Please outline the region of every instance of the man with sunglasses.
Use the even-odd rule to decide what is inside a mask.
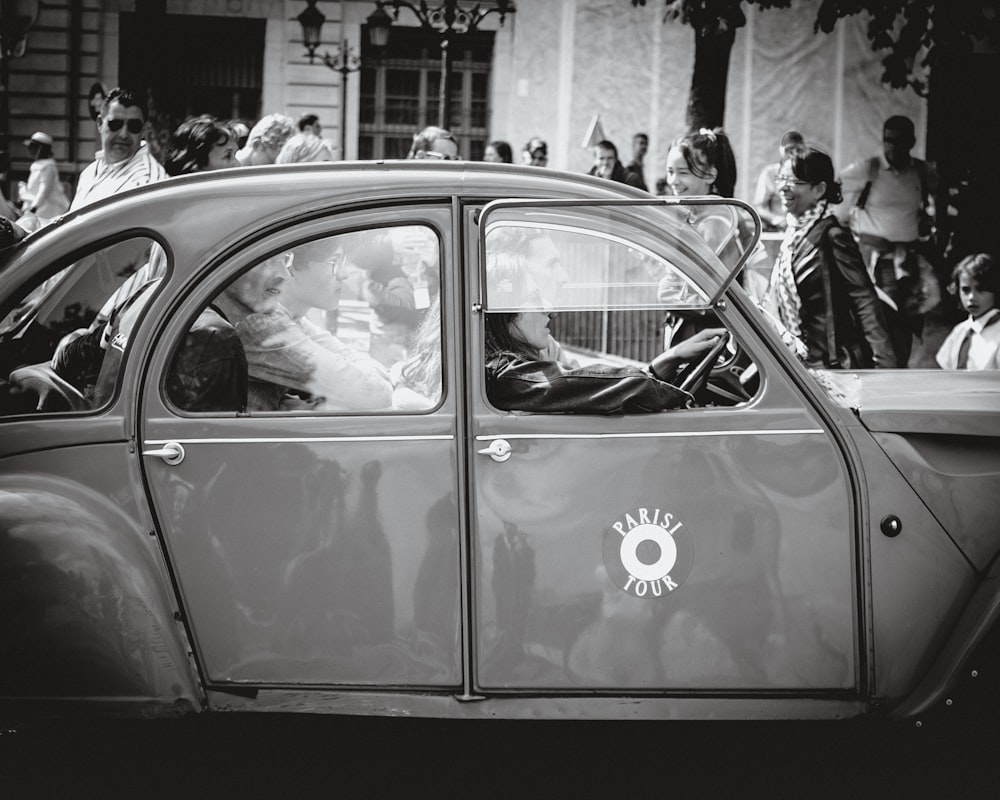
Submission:
[[[72,210],[130,189],[165,179],[168,175],[141,138],[147,116],[145,105],[126,89],[116,88],[104,100],[97,120],[102,149],[97,152],[94,162],[85,168],[78,181],[76,193],[70,206]]]

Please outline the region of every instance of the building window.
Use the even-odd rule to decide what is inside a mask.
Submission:
[[[367,43],[367,35],[362,36],[364,62],[370,65],[361,71],[361,85],[358,154],[361,159],[405,158],[410,148],[414,134],[426,126],[438,124],[441,66],[439,38],[420,29],[393,26],[389,43],[382,55],[377,55]],[[489,100],[489,77],[492,61],[494,33],[476,32],[451,39],[452,64],[450,94],[450,129],[458,141],[462,158],[480,161],[488,138]]]
[[[137,4],[137,13],[120,13],[119,64],[120,85],[148,91],[149,120],[155,134],[148,139],[152,149],[158,156],[164,154],[171,134],[187,117],[199,114],[211,114],[223,120],[239,117],[252,125],[261,115],[266,19],[178,15],[157,12],[154,4]]]

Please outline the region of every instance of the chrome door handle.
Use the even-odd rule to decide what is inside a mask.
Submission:
[[[142,451],[142,455],[147,456],[154,456],[162,458],[167,465],[176,465],[182,462],[185,457],[185,451],[181,444],[176,442],[167,442],[160,449],[146,450]]]
[[[476,451],[480,454],[488,455],[495,461],[500,463],[504,462],[510,458],[512,448],[508,441],[501,439],[493,439],[487,448]]]

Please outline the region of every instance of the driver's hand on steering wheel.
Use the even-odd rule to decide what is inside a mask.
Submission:
[[[663,352],[651,362],[650,369],[654,376],[664,381],[672,380],[681,364],[696,361],[710,352],[713,347],[727,332],[725,328],[712,328],[703,330]]]
[[[664,355],[672,358],[678,363],[695,360],[708,353],[711,349],[726,332],[726,328],[712,328],[700,331],[689,338],[668,349]]]

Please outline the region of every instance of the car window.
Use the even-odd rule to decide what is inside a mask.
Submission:
[[[131,307],[130,316],[134,321],[142,307],[134,307],[136,296],[147,297],[147,287],[166,272],[168,258],[160,246],[148,238],[136,237],[92,251],[50,276],[28,285],[0,322],[0,414],[84,412],[105,406],[113,395],[127,338],[117,337],[117,347],[112,347],[116,324]]]
[[[590,231],[563,225],[506,221],[493,224],[486,234],[483,300],[485,329],[483,340],[487,395],[499,409],[601,414],[657,411],[686,405],[684,397],[674,395],[649,379],[649,364],[669,348],[710,330],[725,330],[716,312],[706,306],[708,294],[691,277],[688,258],[672,259],[609,231]],[[706,364],[707,380],[694,391],[695,406],[733,405],[749,400],[759,387],[759,377],[749,358],[727,331],[723,349]],[[701,360],[685,356],[657,375],[672,384]]]
[[[294,413],[373,413],[429,410],[437,405],[442,395],[439,278],[440,245],[434,230],[422,225],[404,225],[351,231],[308,241],[258,260],[234,278],[203,307],[177,346],[163,386],[168,402],[183,412]]]

